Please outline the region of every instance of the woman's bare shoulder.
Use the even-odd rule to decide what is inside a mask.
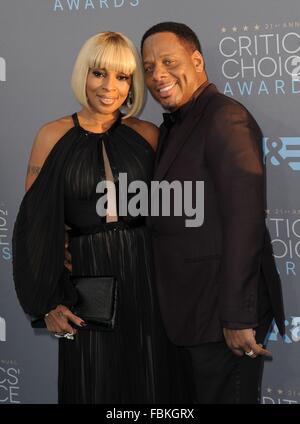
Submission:
[[[41,127],[38,132],[34,143],[39,147],[46,150],[51,149],[55,145],[57,141],[59,141],[66,132],[74,126],[71,116],[66,116],[55,120],[48,122]]]
[[[50,152],[58,141],[74,126],[71,116],[66,116],[56,120],[48,122],[41,127],[37,133],[32,147],[28,165],[25,185],[26,191],[30,187],[38,175],[46,159]]]

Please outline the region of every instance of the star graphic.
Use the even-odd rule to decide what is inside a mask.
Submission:
[[[221,30],[224,34],[226,32],[226,28],[224,27],[223,26]]]
[[[272,389],[271,388],[267,388],[267,392],[270,393],[272,393]]]
[[[255,30],[259,30],[260,28],[260,26],[256,24],[254,27]]]
[[[237,27],[235,25],[232,29],[233,32],[237,32]]]
[[[278,394],[282,394],[284,392],[280,389],[278,389]]]
[[[244,26],[243,29],[244,31],[248,31],[248,26]]]

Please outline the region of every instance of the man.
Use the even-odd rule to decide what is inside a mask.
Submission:
[[[162,314],[167,333],[172,342],[180,347],[193,387],[194,401],[198,403],[258,403],[263,361],[262,357],[269,353],[262,345],[274,316],[281,335],[284,331],[284,317],[280,281],[275,267],[269,235],[265,225],[264,202],[264,177],[261,140],[262,134],[255,120],[242,105],[220,93],[213,84],[208,82],[199,40],[193,31],[184,24],[165,22],[151,27],[143,36],[141,46],[147,87],[153,96],[171,114],[164,114],[165,121],[162,125],[153,180],[161,181],[204,181],[204,224],[193,228],[185,226],[186,216],[150,216],[149,223],[152,230],[156,277]]]

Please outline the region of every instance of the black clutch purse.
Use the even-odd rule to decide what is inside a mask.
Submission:
[[[70,279],[77,291],[78,295],[78,301],[75,306],[72,307],[72,312],[77,315],[86,322],[87,326],[86,329],[92,328],[100,331],[103,330],[113,330],[115,326],[117,306],[117,280],[111,276],[106,277],[100,276],[71,276]]]

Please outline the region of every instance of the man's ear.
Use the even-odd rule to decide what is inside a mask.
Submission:
[[[202,73],[204,70],[204,60],[202,54],[197,50],[195,50],[192,55],[192,59],[196,70],[196,72]]]

